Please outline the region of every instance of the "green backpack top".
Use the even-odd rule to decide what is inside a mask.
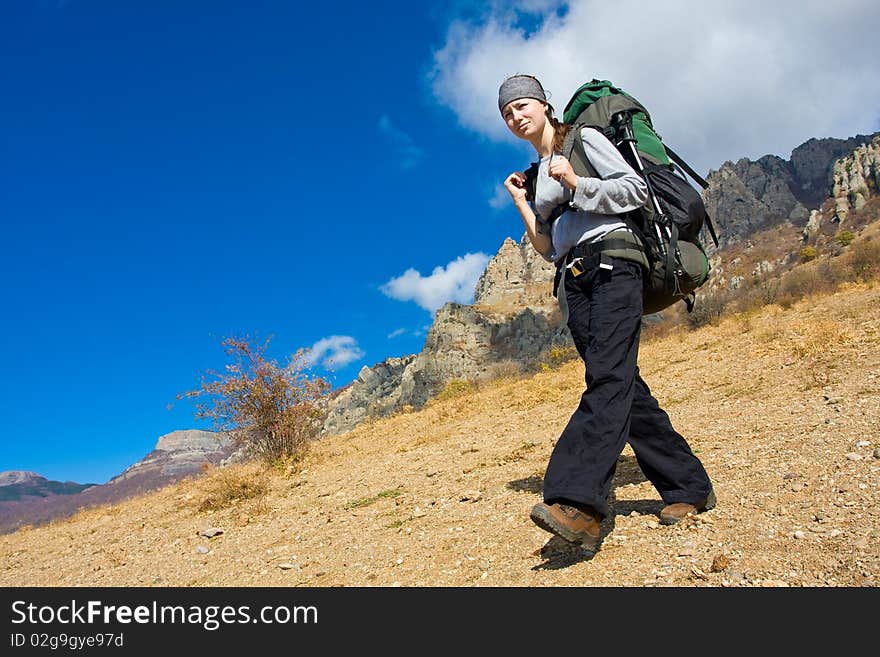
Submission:
[[[607,80],[594,79],[578,88],[566,106],[563,115],[563,121],[568,124],[593,126],[604,132],[610,137],[609,132],[613,131],[612,118],[619,112],[630,112],[632,117],[632,128],[640,156],[652,164],[670,165],[670,159],[660,137],[655,132],[648,112],[641,103],[617,87]]]

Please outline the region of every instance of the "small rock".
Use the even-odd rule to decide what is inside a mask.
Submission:
[[[711,572],[721,572],[727,569],[730,563],[729,559],[726,555],[722,554],[717,554],[713,559],[710,569]]]
[[[846,454],[847,459],[854,461],[858,461],[862,460],[862,456],[861,455],[857,453],[852,452]]]
[[[212,538],[215,536],[223,534],[224,532],[223,530],[218,528],[213,527],[202,531],[197,534],[208,538]]]
[[[834,538],[843,534],[843,531],[839,529],[834,529],[829,532],[828,532],[827,536],[831,538]]]
[[[728,571],[728,580],[732,582],[736,582],[741,581],[745,579],[745,575],[738,571]]]
[[[295,563],[281,563],[277,566],[283,570],[300,570],[300,566]]]
[[[706,580],[708,577],[702,570],[695,566],[694,565],[691,569],[692,575],[700,579]]]
[[[210,549],[205,546],[199,545],[201,546],[197,546],[196,550],[196,553],[201,554],[206,554],[210,552]]]
[[[694,544],[687,544],[683,546],[678,550],[678,556],[692,556],[694,553],[694,548],[695,548]]]
[[[796,539],[801,539],[805,538],[806,534],[802,531],[798,530],[793,533],[793,537]]]
[[[471,491],[465,493],[460,499],[461,502],[465,502],[469,501],[473,503],[478,501],[482,499],[482,494],[477,491]]]
[[[412,514],[414,518],[419,518],[427,516],[426,512],[419,507],[415,507],[413,514]]]
[[[871,442],[867,440],[860,440],[855,443],[856,448],[860,448],[867,447],[871,445]]]
[[[880,447],[877,448],[876,447],[873,453],[874,458],[880,459]]]
[[[779,588],[784,587],[790,587],[787,583],[781,580],[768,579],[761,582],[760,587],[777,587]]]

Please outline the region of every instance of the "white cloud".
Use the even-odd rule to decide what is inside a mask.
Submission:
[[[399,166],[403,169],[410,169],[417,165],[424,155],[423,151],[418,147],[410,136],[393,125],[390,119],[387,115],[382,115],[379,120],[378,125],[380,131],[388,137],[392,144],[394,151],[394,159]]]
[[[517,73],[534,73],[543,83],[559,116],[576,87],[594,77],[611,80],[646,104],[663,139],[701,172],[741,157],[757,158],[772,153],[787,159],[792,149],[811,137],[848,137],[880,130],[880,4],[873,0],[844,0],[835,4],[822,0],[740,0],[728,3],[683,0],[649,3],[633,0],[552,2],[548,0],[517,0],[492,7],[478,17],[452,21],[443,47],[434,53],[433,89],[437,99],[451,107],[463,126],[495,140],[513,141],[497,111],[497,89],[506,76]],[[543,9],[541,17],[525,14]]]
[[[434,269],[430,276],[424,277],[414,269],[410,268],[404,274],[389,281],[380,287],[383,293],[392,298],[402,301],[413,301],[426,310],[433,312],[449,301],[461,303],[470,303],[478,280],[490,258],[484,253],[469,253],[449,263],[445,267],[439,266]]]
[[[499,184],[494,187],[492,195],[488,201],[490,207],[496,210],[502,209],[512,205],[512,203],[510,195],[503,184]]]
[[[392,339],[398,337],[403,334],[406,333],[406,329],[402,328],[398,328],[387,335],[388,339]]]
[[[359,348],[355,339],[350,336],[330,336],[319,340],[305,352],[304,359],[312,366],[321,366],[329,370],[339,369],[364,357],[365,353]]]

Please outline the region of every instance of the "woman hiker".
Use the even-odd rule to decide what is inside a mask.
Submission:
[[[579,177],[561,152],[564,138],[571,127],[556,120],[539,80],[529,75],[515,75],[505,80],[499,88],[498,107],[510,132],[533,145],[540,159],[532,198],[526,195],[527,179],[524,172],[513,172],[503,182],[521,216],[532,246],[546,259],[562,267],[557,295],[568,310],[567,324],[579,354],[586,366],[586,390],[552,452],[544,477],[543,502],[534,506],[529,517],[541,528],[593,551],[599,546],[600,524],[609,511],[607,502],[618,457],[628,440],[644,475],[652,482],[666,505],[660,513],[661,523],[672,524],[691,514],[713,508],[716,500],[708,474],[685,440],[675,429],[640,375],[637,362],[642,312],[642,275],[647,264],[637,238],[620,216],[642,206],[649,196],[646,184],[608,139],[596,129],[583,127],[580,135],[587,155],[599,178]],[[636,244],[635,249],[602,250],[600,242],[611,239]],[[561,205],[567,210],[553,220]]]

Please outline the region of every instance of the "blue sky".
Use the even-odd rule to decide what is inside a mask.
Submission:
[[[872,2],[782,3],[771,8],[745,0],[731,9],[675,0],[633,27],[633,44],[647,43],[652,19],[665,21],[665,58],[634,47],[622,51],[608,30],[596,31],[637,11],[638,3],[558,2],[377,2],[3,0],[0,5],[0,203],[3,291],[0,470],[32,470],[52,479],[103,483],[151,450],[159,436],[178,429],[212,427],[194,419],[194,407],[174,396],[197,385],[202,372],[225,363],[220,341],[230,335],[273,336],[268,354],[281,361],[299,348],[312,350],[316,372],[338,387],[352,381],[361,367],[421,350],[434,310],[447,301],[469,302],[478,276],[506,237],[521,238],[523,226],[499,185],[510,170],[525,168],[533,153],[506,135],[495,104],[498,85],[509,74],[529,71],[541,77],[561,108],[578,83],[595,76],[613,79],[649,105],[665,139],[704,172],[735,159],[772,153],[785,157],[808,137],[843,137],[880,130],[879,12]]]

